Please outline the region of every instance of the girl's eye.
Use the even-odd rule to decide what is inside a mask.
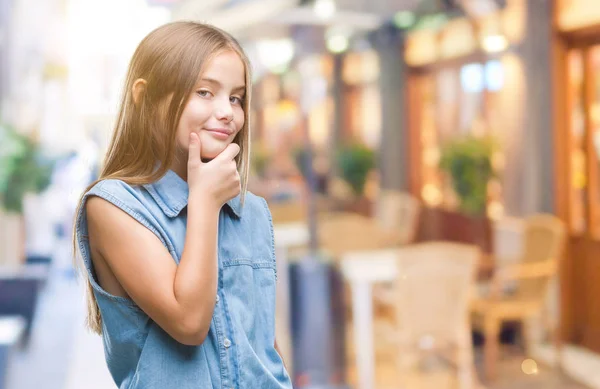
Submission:
[[[230,98],[230,102],[233,104],[237,104],[241,105],[242,103],[242,98],[235,96],[231,96]]]
[[[209,97],[211,96],[211,92],[210,92],[206,90],[200,90],[196,92],[198,93],[197,94],[201,97]]]

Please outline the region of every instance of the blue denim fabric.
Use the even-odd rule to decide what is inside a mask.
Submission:
[[[220,211],[218,237],[218,258],[219,264],[218,295],[208,336],[201,346],[188,346],[180,344],[148,317],[132,300],[111,295],[99,286],[90,256],[85,206],[77,216],[77,239],[103,320],[103,338],[106,362],[117,386],[124,389],[247,388],[291,388],[292,384],[279,355],[274,348],[276,270],[272,220],[265,200],[248,192],[242,208],[239,196],[227,203]],[[170,170],[163,178],[152,184],[141,186],[131,186],[119,180],[103,180],[96,185],[83,197],[98,196],[117,206],[155,234],[172,255],[174,261],[178,263],[183,252],[186,228],[188,187],[186,182]]]

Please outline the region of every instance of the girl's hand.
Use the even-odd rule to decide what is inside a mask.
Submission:
[[[219,155],[212,160],[206,163],[201,160],[201,152],[202,148],[198,134],[192,132],[190,135],[188,165],[188,182],[190,199],[199,196],[213,203],[216,207],[221,208],[226,202],[235,197],[240,193],[240,178],[235,159],[240,150],[239,146],[234,143],[229,144]]]

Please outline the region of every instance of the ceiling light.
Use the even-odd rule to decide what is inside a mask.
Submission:
[[[343,35],[333,35],[327,39],[326,45],[328,50],[333,53],[341,53],[347,50],[349,46],[349,41],[347,37]]]
[[[287,39],[270,40],[258,41],[256,45],[258,56],[262,64],[271,71],[276,72],[284,71],[292,59],[295,51],[294,43],[291,39]]]
[[[314,4],[314,11],[317,17],[321,19],[329,19],[335,14],[336,10],[336,5],[334,0],[316,0]]]
[[[493,35],[489,35],[483,38],[482,46],[485,51],[489,53],[496,53],[500,52],[504,50],[508,47],[508,42],[505,36],[498,34]]]

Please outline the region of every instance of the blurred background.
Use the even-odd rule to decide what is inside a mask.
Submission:
[[[441,388],[600,388],[600,37],[600,2],[593,0],[0,0],[0,389],[111,388],[115,386],[105,366],[101,338],[84,330],[84,294],[72,268],[72,222],[79,195],[97,176],[111,132],[128,61],[140,40],[155,27],[173,20],[198,20],[220,26],[238,38],[251,58],[253,70],[251,191],[266,198],[273,215],[278,266],[277,337],[296,387],[324,387],[436,389]]]

